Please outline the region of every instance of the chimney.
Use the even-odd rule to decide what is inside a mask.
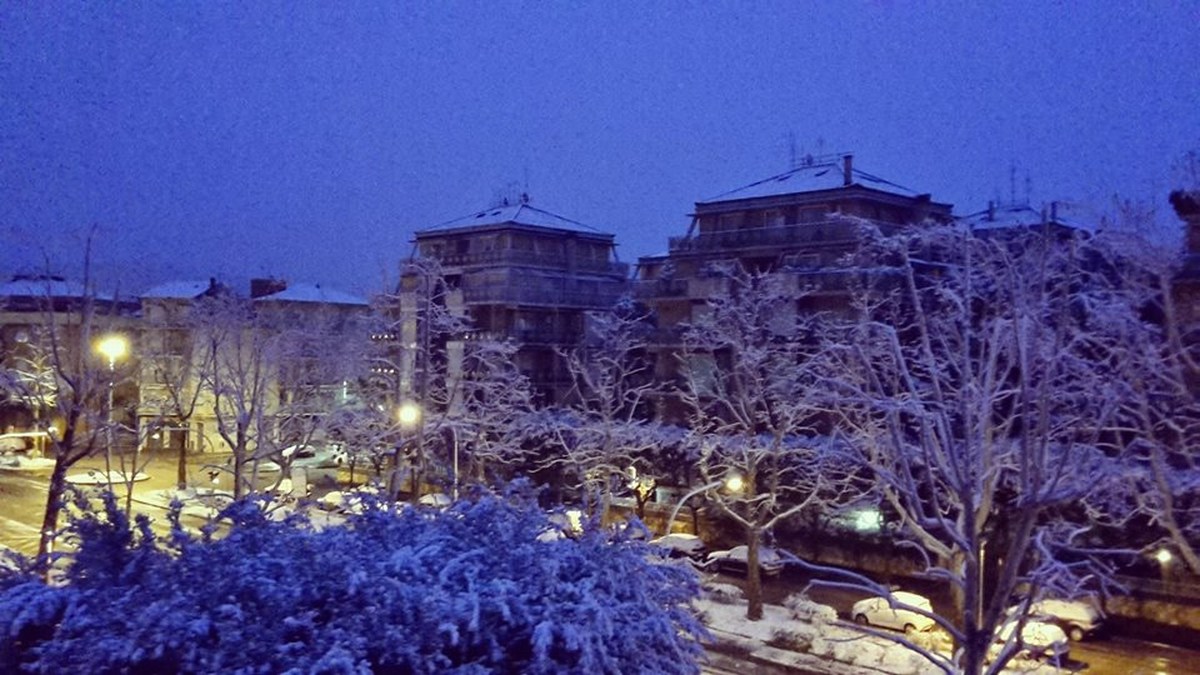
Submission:
[[[1057,201],[1051,201],[1051,213],[1050,220],[1053,224],[1058,222],[1058,206]]]
[[[251,298],[258,298],[277,293],[287,289],[287,282],[283,280],[271,278],[253,278],[250,282],[250,290]]]
[[[843,186],[849,186],[853,184],[852,166],[853,156],[851,153],[843,156]]]
[[[988,204],[987,215],[987,220],[990,222],[995,220],[996,211],[995,207],[995,203],[993,200],[989,200]]]

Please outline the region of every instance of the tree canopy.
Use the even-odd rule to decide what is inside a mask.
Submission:
[[[438,673],[695,672],[703,629],[689,607],[698,587],[692,570],[663,563],[642,543],[591,530],[575,538],[544,536],[554,526],[529,498],[485,496],[460,502],[447,511],[373,507],[344,526],[315,531],[302,516],[273,523],[254,501],[237,502],[223,514],[231,523],[222,535],[189,536],[178,530],[170,540],[157,539],[144,520],[132,525],[111,503],[104,513],[86,513],[73,527],[81,542],[66,584],[55,588],[32,578],[0,580],[0,671],[57,672],[76,669],[84,658],[93,672],[181,672]]]

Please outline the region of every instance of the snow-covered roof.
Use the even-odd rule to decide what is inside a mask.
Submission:
[[[802,166],[696,203],[701,204],[840,189],[850,187],[845,184],[843,167],[835,161]],[[911,198],[919,197],[920,193],[869,173],[851,168],[852,185]]]
[[[256,298],[254,302],[288,302],[334,304],[345,305],[365,306],[369,304],[366,300],[334,289],[324,288],[319,284],[301,283],[290,285],[285,289],[276,293]]]
[[[15,277],[10,281],[0,284],[0,297],[59,298],[83,298],[90,295],[83,284],[56,277]],[[98,300],[110,301],[114,298],[111,293],[96,292],[93,297]]]
[[[1063,227],[1088,232],[1094,232],[1096,227],[1087,221],[1071,219],[1064,204],[1050,211],[1043,212],[1025,203],[995,206],[975,213],[960,217],[959,220],[974,230],[983,230],[1030,227],[1051,223]]]
[[[505,205],[487,209],[428,228],[418,231],[417,235],[470,228],[504,225],[521,225],[600,235],[606,234],[592,227],[532,206],[526,202],[513,205]]]
[[[211,281],[174,281],[160,284],[149,289],[142,294],[141,298],[158,299],[195,299],[209,290]]]

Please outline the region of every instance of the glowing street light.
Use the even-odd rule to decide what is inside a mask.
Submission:
[[[125,336],[118,334],[110,334],[98,340],[95,346],[97,352],[106,357],[107,359],[110,372],[114,370],[116,361],[127,356],[129,348],[129,341]]]
[[[109,375],[107,399],[105,462],[106,476],[110,491],[112,486],[112,457],[113,435],[112,431],[116,360],[127,357],[129,349],[129,341],[124,335],[113,333],[99,339],[95,345],[96,351],[107,359]]]
[[[736,473],[731,473],[724,478],[699,487],[684,495],[677,504],[667,522],[666,534],[670,534],[672,530],[674,522],[679,512],[688,499],[698,494],[717,488],[724,487],[728,492],[735,493],[740,493],[746,487],[742,476]]]
[[[1153,554],[1154,559],[1164,566],[1170,563],[1173,559],[1173,554],[1166,548],[1161,548]]]
[[[409,430],[416,427],[421,419],[421,408],[415,403],[410,401],[401,404],[398,409],[398,421],[404,429]]]

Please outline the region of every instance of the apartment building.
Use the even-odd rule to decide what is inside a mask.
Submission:
[[[151,288],[141,295],[139,405],[138,414],[142,427],[160,427],[143,441],[148,448],[178,452],[208,452],[228,450],[221,432],[235,413],[248,414],[258,420],[252,433],[255,442],[285,443],[298,425],[309,429],[317,420],[350,398],[354,380],[366,365],[354,360],[354,344],[365,343],[365,327],[361,322],[369,310],[366,300],[314,284],[292,284],[276,279],[251,279],[249,298],[214,279],[173,282]],[[236,400],[240,410],[227,409],[227,420],[219,420],[212,389],[217,378],[229,401]]]
[[[850,272],[836,263],[859,245],[866,225],[888,233],[905,226],[927,222],[944,223],[952,221],[951,204],[936,202],[928,195],[858,169],[852,155],[807,157],[791,170],[696,203],[687,233],[669,239],[668,253],[638,259],[635,287],[637,298],[655,311],[659,327],[654,346],[657,378],[666,383],[676,379],[676,359],[669,357],[678,348],[680,328],[693,319],[693,313],[726,284],[724,273],[733,269],[781,274],[797,289],[806,289],[797,311],[835,310],[848,306]],[[672,412],[660,410],[660,414],[672,418]]]
[[[462,333],[451,336],[436,350],[452,359],[461,357],[463,341],[475,339],[510,340],[519,346],[515,359],[519,371],[527,377],[542,402],[560,401],[571,384],[556,350],[577,344],[583,334],[587,312],[609,309],[627,288],[628,265],[617,261],[613,235],[533,206],[525,194],[513,201],[505,200],[495,206],[415,233],[415,255],[403,274],[400,291],[402,316],[418,317],[434,296],[447,312],[466,320]],[[425,336],[418,321],[409,321],[397,339],[416,348]],[[435,261],[439,272],[436,281],[421,278],[421,261]],[[419,382],[405,375],[403,387],[419,387]],[[413,361],[412,372],[419,372],[423,366]],[[414,349],[416,355],[430,350]]]
[[[18,274],[0,285],[0,365],[13,379],[0,395],[0,433],[29,441],[9,441],[32,446],[39,433],[61,423],[57,419],[64,411],[56,396],[64,376],[73,378],[78,386],[81,378],[114,380],[114,418],[120,422],[133,422],[123,418],[126,403],[136,399],[136,390],[123,377],[125,363],[110,371],[104,357],[96,352],[97,341],[111,333],[130,335],[137,321],[138,303],[132,298],[123,298],[63,277],[49,274]]]

